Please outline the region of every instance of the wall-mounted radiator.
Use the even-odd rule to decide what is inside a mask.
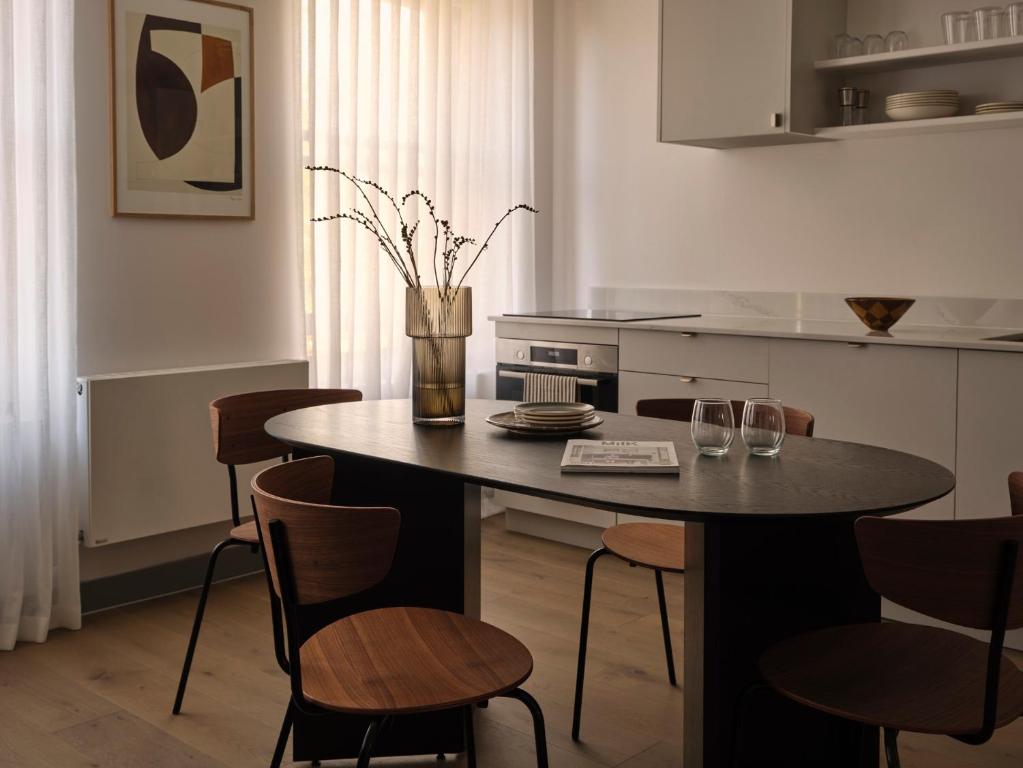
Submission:
[[[229,519],[230,515],[227,469],[214,460],[208,404],[217,397],[244,392],[309,386],[307,361],[287,360],[79,377],[78,426],[82,504],[81,525],[85,546],[97,546],[155,535]],[[249,481],[259,466],[238,469],[242,515],[246,515]]]

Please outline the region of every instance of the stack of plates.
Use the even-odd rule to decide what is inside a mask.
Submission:
[[[585,403],[566,403],[541,402],[537,403],[524,403],[515,407],[514,411],[495,414],[487,419],[490,424],[521,434],[543,435],[554,436],[574,433],[593,428],[603,423],[603,419],[596,413],[593,406]]]
[[[956,90],[932,90],[897,94],[886,97],[885,105],[887,114],[890,119],[898,121],[936,118],[953,116],[959,112],[959,96]]]
[[[1005,101],[1003,102],[994,102],[979,104],[975,109],[976,114],[990,114],[1008,112],[1023,111],[1023,101]]]

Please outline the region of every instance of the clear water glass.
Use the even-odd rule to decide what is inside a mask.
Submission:
[[[978,40],[988,40],[995,39],[1005,36],[1007,27],[1005,10],[1000,7],[990,6],[975,9],[974,13]]]
[[[785,434],[784,411],[780,400],[768,398],[750,398],[745,404],[742,417],[741,436],[749,452],[763,456],[774,456],[780,452]]]
[[[720,456],[726,454],[734,438],[734,418],[730,401],[723,399],[712,398],[695,400],[691,423],[691,434],[693,442],[701,454],[711,456]]]
[[[883,53],[885,50],[885,41],[880,34],[871,34],[864,37],[862,41],[862,50],[864,55],[871,55]]]
[[[974,15],[970,12],[960,11],[953,11],[943,14],[942,21],[944,35],[946,44],[953,44],[976,41],[976,27]]]
[[[1015,2],[1008,5],[1006,9],[1008,28],[1008,34],[1011,36],[1019,36],[1023,35],[1023,2]]]
[[[884,42],[886,50],[890,52],[905,50],[909,47],[909,36],[903,31],[899,30],[895,30],[888,33],[885,38]]]

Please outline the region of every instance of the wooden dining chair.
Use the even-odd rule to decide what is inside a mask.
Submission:
[[[865,517],[856,521],[855,531],[863,566],[871,587],[882,596],[902,606],[955,625],[991,631],[989,644],[948,629],[892,622],[849,625],[816,631],[785,640],[766,651],[760,659],[760,669],[768,685],[783,696],[822,712],[883,730],[888,768],[899,768],[897,737],[901,731],[946,735],[975,746],[988,741],[995,730],[1023,715],[1023,674],[1003,652],[1005,630],[1023,627],[1023,516],[976,520],[931,521]]]
[[[650,569],[654,571],[669,682],[673,687],[677,685],[662,573],[683,573],[685,569],[685,548],[684,529],[674,525],[644,522],[619,524],[605,529],[601,538],[602,545],[590,555],[586,567],[573,715],[572,740],[579,740],[593,574],[596,561],[605,555],[612,554],[634,566]],[[696,399],[642,399],[636,403],[637,415],[686,422],[691,421]],[[814,417],[809,412],[784,405],[785,430],[787,434],[813,437]],[[731,402],[736,424],[741,423],[744,400]]]
[[[251,392],[219,398],[209,404],[215,459],[227,466],[232,524],[228,537],[217,544],[210,554],[172,711],[175,715],[180,713],[208,596],[218,558],[226,548],[248,545],[254,551],[260,546],[255,521],[242,522],[240,515],[236,467],[278,458],[287,461],[292,448],[268,435],[264,429],[265,422],[272,417],[290,411],[320,405],[358,401],[362,399],[361,391],[348,389],[286,389]],[[277,624],[280,620],[279,607],[272,606],[272,620]]]
[[[391,567],[399,535],[400,515],[397,509],[336,506],[329,504],[335,466],[329,456],[303,459],[265,469],[252,482],[258,527],[272,589],[283,605],[288,655],[281,665],[291,680],[291,695],[271,764],[275,768],[281,764],[295,713],[338,712],[370,718],[356,766],[366,768],[378,736],[391,719],[406,714],[461,709],[469,767],[475,768],[473,708],[496,697],[514,698],[525,704],[533,719],[537,765],[546,768],[547,754],[543,715],[537,701],[519,686],[531,675],[533,664],[529,651],[521,642],[499,628],[457,613],[422,607],[389,607],[350,614],[316,631],[308,611],[373,587],[385,578]]]
[[[1008,477],[1011,513],[1014,515],[1023,515],[1023,470],[1011,473]]]

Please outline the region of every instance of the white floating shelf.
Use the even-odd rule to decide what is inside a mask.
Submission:
[[[823,139],[837,139],[879,138],[889,136],[915,135],[964,131],[1023,127],[1023,111],[981,115],[968,115],[921,120],[885,122],[853,126],[839,126],[818,128],[815,133],[816,137]]]
[[[1023,56],[1023,36],[911,49],[901,51],[815,61],[814,68],[820,72],[847,72],[888,71]]]

